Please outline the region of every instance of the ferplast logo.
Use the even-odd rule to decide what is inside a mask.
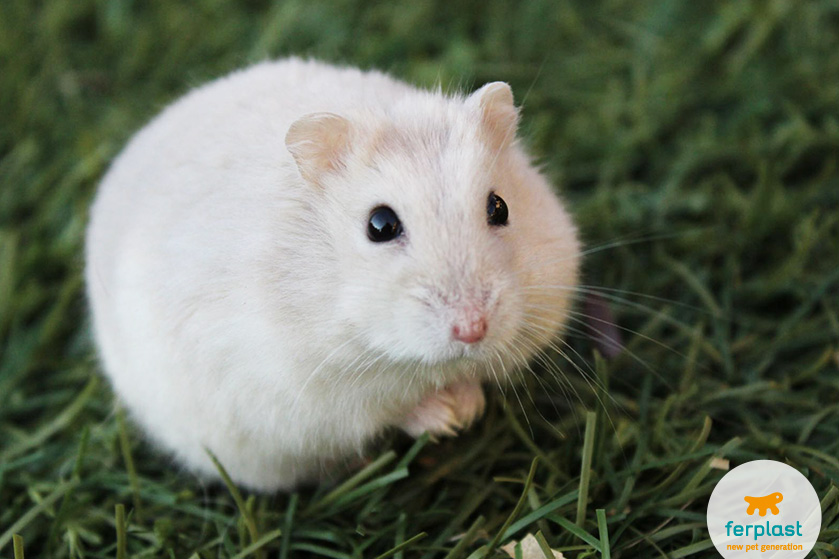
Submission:
[[[777,504],[783,500],[783,494],[779,492],[776,492],[762,497],[755,497],[747,496],[743,498],[749,505],[746,511],[748,515],[752,515],[756,509],[759,511],[760,516],[765,516],[767,510],[771,511],[773,515],[778,515],[779,511]]]
[[[727,537],[753,536],[754,540],[766,535],[773,536],[794,536],[803,537],[802,526],[798,520],[795,525],[770,524],[767,520],[766,525],[760,524],[735,524],[733,520],[729,520],[725,525]],[[753,515],[757,510],[760,516],[766,516],[768,510],[774,515],[780,515],[778,505],[783,499],[783,493],[775,492],[761,497],[745,496],[744,500],[748,505],[746,515]]]
[[[709,503],[707,518],[709,533],[716,548],[724,558],[750,557],[796,559],[805,557],[817,540],[821,525],[821,513],[819,499],[811,484],[799,471],[784,463],[768,460],[759,460],[746,463],[733,469],[722,478],[713,491]]]

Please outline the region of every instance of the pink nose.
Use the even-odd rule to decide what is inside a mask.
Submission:
[[[485,317],[479,316],[470,320],[455,324],[452,329],[453,338],[458,341],[469,344],[475,343],[480,341],[485,337],[487,330],[487,323]]]

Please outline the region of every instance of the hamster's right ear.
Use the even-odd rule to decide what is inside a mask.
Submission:
[[[483,86],[469,97],[469,102],[477,106],[481,114],[482,130],[493,149],[503,149],[512,142],[515,137],[518,120],[518,111],[515,106],[512,90],[509,85],[503,82],[493,82]]]
[[[337,170],[343,168],[349,146],[350,124],[348,120],[336,114],[323,112],[310,114],[304,116],[292,123],[285,137],[285,145],[293,157],[303,178],[310,182],[317,184],[324,173]]]

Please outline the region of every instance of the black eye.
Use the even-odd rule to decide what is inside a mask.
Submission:
[[[399,237],[402,233],[402,225],[397,215],[390,207],[384,206],[379,206],[372,210],[369,218],[367,234],[369,239],[374,242],[387,242]]]
[[[503,226],[507,224],[508,216],[508,209],[504,200],[493,192],[491,192],[487,201],[487,208],[488,224],[495,226]]]

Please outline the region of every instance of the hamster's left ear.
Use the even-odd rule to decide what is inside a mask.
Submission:
[[[292,123],[285,137],[285,145],[293,157],[303,178],[309,182],[319,184],[321,176],[325,173],[338,170],[342,168],[349,149],[350,125],[349,121],[343,117],[332,113],[312,113],[304,116]]]
[[[518,111],[514,104],[514,99],[510,86],[503,82],[493,82],[483,86],[468,98],[468,102],[477,106],[481,114],[482,131],[486,136],[491,146],[495,149],[501,149],[506,147],[514,140],[518,122]]]

